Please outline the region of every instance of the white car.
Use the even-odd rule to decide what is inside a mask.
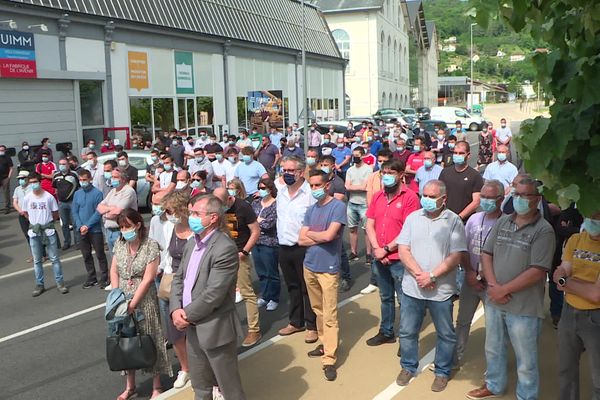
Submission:
[[[138,208],[151,208],[150,197],[150,184],[145,179],[147,165],[151,163],[150,152],[142,150],[126,150],[129,160],[130,165],[134,166],[138,171],[138,178],[136,190],[138,202]],[[98,164],[101,169],[105,161],[113,159],[116,159],[116,153],[110,152],[98,156]],[[90,161],[87,161],[81,165],[84,169]]]
[[[466,127],[472,131],[482,130],[485,122],[481,117],[469,114],[465,109],[457,107],[431,107],[430,118],[432,120],[439,120],[444,122],[449,126],[447,127],[455,128],[456,121],[460,120],[463,127]]]

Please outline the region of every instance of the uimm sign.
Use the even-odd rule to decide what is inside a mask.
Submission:
[[[32,33],[0,30],[0,78],[36,78],[37,76],[35,53],[34,35]]]

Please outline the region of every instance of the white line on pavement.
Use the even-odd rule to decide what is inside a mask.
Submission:
[[[97,305],[68,315],[33,327],[4,337],[0,339],[0,343],[6,342],[16,338],[39,330],[59,323],[85,314],[99,309],[105,307],[105,302]]]
[[[407,386],[399,386],[394,382],[385,389],[374,397],[373,400],[389,400],[395,397],[399,393]],[[435,353],[435,347],[427,353],[420,361],[419,359],[419,364],[421,367],[419,371],[417,371],[417,376],[428,368],[429,365],[434,361]],[[473,316],[472,323],[473,324],[481,318],[484,314],[484,308],[480,307]]]
[[[21,275],[25,273],[31,272],[35,269],[32,267],[10,273],[2,275],[0,275],[0,280],[6,279],[15,276]],[[77,255],[75,255],[65,258],[60,258],[61,263],[62,263],[74,260],[82,257],[81,253]],[[43,264],[43,267],[48,267],[52,265],[53,264],[49,261],[48,261]]]

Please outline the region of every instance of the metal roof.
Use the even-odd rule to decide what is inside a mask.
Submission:
[[[301,50],[302,46],[302,6],[298,0],[9,0],[10,2],[54,9],[66,12],[98,16],[115,21],[122,20],[176,29],[283,48]],[[305,8],[306,22],[306,50],[311,53],[338,58],[342,58],[322,13],[315,7],[307,4]]]
[[[372,9],[378,9],[383,7],[384,0],[319,0],[317,3],[318,7],[325,13],[332,12],[338,12],[359,10]]]
[[[426,23],[423,5],[421,0],[415,0],[413,1],[406,1],[409,17],[411,27],[413,31],[420,36],[421,41],[424,48],[429,48],[431,42]]]

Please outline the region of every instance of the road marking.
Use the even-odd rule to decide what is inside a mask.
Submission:
[[[33,327],[10,335],[2,338],[0,338],[0,343],[6,342],[16,338],[42,329],[59,323],[85,314],[99,309],[105,307],[106,303],[102,303],[88,308],[68,315]]]
[[[6,279],[15,276],[21,275],[30,272],[34,271],[33,267],[29,268],[2,275],[0,275],[0,280]],[[82,258],[82,254],[77,254],[79,255],[75,255],[62,259],[59,258],[61,262],[62,263],[74,260],[80,258]],[[48,267],[52,265],[53,264],[49,261],[48,261],[43,264],[43,267]]]
[[[381,392],[374,397],[373,400],[388,400],[393,398],[408,386],[398,386],[395,381]],[[435,347],[427,353],[420,361],[419,359],[419,365],[422,367],[417,371],[417,375],[412,379],[415,379],[419,374],[428,369],[429,365],[434,361],[435,353]],[[473,324],[479,320],[484,314],[484,308],[480,307],[473,316],[472,323]]]

